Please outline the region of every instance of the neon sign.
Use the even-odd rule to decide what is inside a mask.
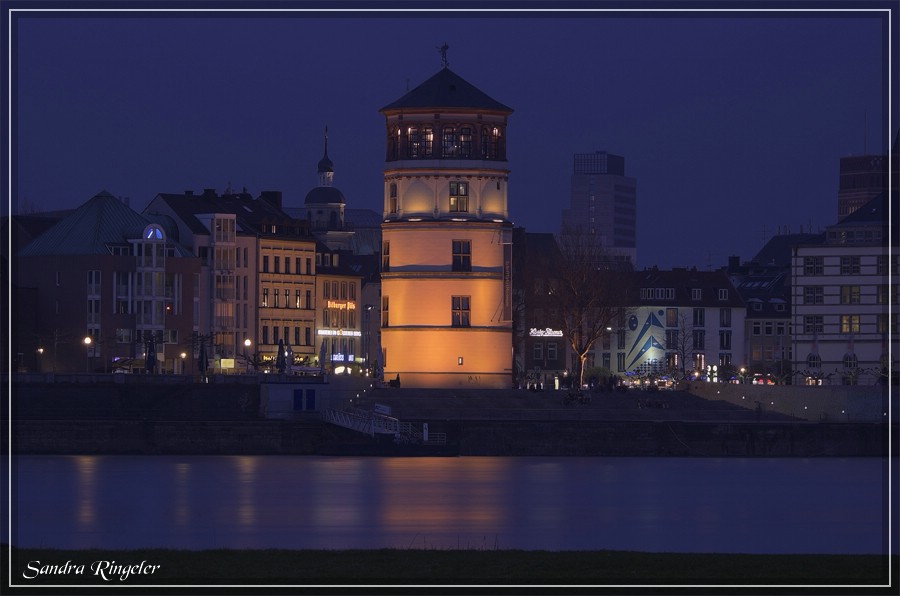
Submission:
[[[331,300],[327,300],[326,307],[330,309],[347,310],[355,310],[356,306],[355,302],[348,301],[344,302],[340,302]]]
[[[342,336],[361,337],[361,332],[357,330],[333,329],[317,329],[317,335],[324,336]]]
[[[548,327],[544,329],[531,328],[529,332],[529,336],[534,337],[562,337],[563,334],[561,330],[555,330]]]

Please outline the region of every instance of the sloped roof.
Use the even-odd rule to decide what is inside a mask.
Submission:
[[[511,108],[495,100],[449,69],[445,67],[433,76],[395,101],[381,108],[380,112],[392,111],[417,108],[421,109],[432,108],[463,108],[489,110],[510,113],[514,112]]]
[[[888,219],[888,192],[882,192],[848,215],[836,224],[827,227],[830,229],[845,227],[857,227],[861,225],[883,225],[887,223]],[[895,205],[897,200],[897,193],[893,193],[895,197]]]
[[[791,263],[791,247],[796,245],[820,243],[824,241],[824,234],[818,233],[814,234],[808,233],[797,233],[793,234],[784,234],[773,236],[753,258],[752,262],[765,267],[789,267]]]
[[[219,195],[213,194],[196,195],[161,193],[156,196],[166,202],[179,219],[183,221],[194,234],[209,234],[207,227],[197,216],[212,213],[233,213],[242,231],[253,234],[259,233],[263,222],[283,220],[290,217],[284,212],[263,199],[254,199],[248,193]]]
[[[376,228],[380,230],[382,222],[382,214],[371,209],[358,208],[354,209],[345,209],[345,223],[351,225],[353,229],[366,228]]]
[[[646,269],[634,272],[634,290],[645,288],[674,288],[674,298],[663,301],[656,299],[640,299],[637,294],[632,298],[636,303],[642,305],[652,305],[699,306],[744,307],[745,303],[743,298],[735,288],[731,280],[724,271],[704,271],[680,269],[666,270]],[[718,300],[718,293],[720,289],[730,290],[726,300]],[[693,289],[701,289],[701,299],[694,301],[692,294]]]
[[[20,254],[26,256],[110,254],[106,244],[120,244],[139,235],[149,221],[106,191],[102,191],[82,205],[38,237],[24,248]]]

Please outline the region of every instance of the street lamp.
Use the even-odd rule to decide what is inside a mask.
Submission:
[[[181,352],[180,354],[181,362],[182,360],[181,374],[185,374],[185,360],[187,355],[186,352]]]
[[[90,346],[92,342],[92,338],[90,336],[86,336],[83,341],[86,347],[86,373],[89,373],[90,363]]]
[[[248,375],[250,372],[251,362],[249,352],[252,342],[249,338],[245,338],[243,343],[245,347],[244,357],[245,359],[247,371]]]

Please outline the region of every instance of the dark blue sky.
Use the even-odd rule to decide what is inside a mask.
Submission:
[[[448,42],[450,69],[512,109],[508,133],[511,218],[531,231],[556,232],[568,199],[573,153],[605,150],[626,156],[626,172],[638,180],[638,265],[721,267],[732,253],[749,259],[776,230],[818,229],[835,222],[839,157],[888,151],[888,127],[884,13],[840,12],[769,13],[752,15],[734,12],[578,13],[508,11],[492,16],[440,12],[427,19],[408,13],[348,14],[294,13],[156,13],[154,17],[99,13],[19,14],[13,42],[14,152],[17,158],[12,203],[46,210],[75,207],[103,189],[129,200],[140,211],[158,192],[215,189],[282,190],[286,205],[299,205],[316,182],[324,126],[329,127],[329,154],[335,165],[335,185],[345,193],[349,207],[381,210],[385,130],[381,108],[431,76],[442,66],[437,46]]]

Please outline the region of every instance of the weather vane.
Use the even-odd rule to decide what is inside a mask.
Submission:
[[[447,57],[447,51],[449,48],[449,46],[446,42],[440,47],[435,48],[441,53],[442,61],[442,68],[449,68],[449,63]]]

